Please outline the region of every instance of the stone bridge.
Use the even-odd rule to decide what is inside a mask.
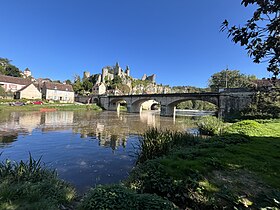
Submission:
[[[197,100],[206,101],[211,103],[217,106],[218,112],[218,116],[223,118],[234,112],[239,111],[247,107],[252,101],[253,91],[248,90],[232,89],[228,89],[228,90],[220,92],[191,93],[183,93],[161,94],[153,94],[131,95],[116,95],[100,96],[94,95],[83,100],[88,102],[97,103],[106,110],[114,111],[118,111],[121,103],[126,103],[127,107],[127,111],[133,113],[140,113],[142,110],[142,104],[147,101],[152,100],[156,101],[160,106],[160,114],[163,116],[174,116],[176,108],[176,105],[184,101],[193,100]],[[82,99],[78,99],[78,101],[83,102]]]

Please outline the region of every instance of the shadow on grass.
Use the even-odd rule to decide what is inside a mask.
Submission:
[[[138,191],[140,193],[153,193],[166,198],[173,202],[181,208],[204,209],[212,209],[233,208],[244,209],[248,208],[255,209],[270,207],[280,208],[280,181],[279,177],[280,171],[280,137],[252,137],[236,134],[229,134],[222,136],[214,137],[207,139],[202,139],[198,137],[199,142],[194,144],[176,144],[161,156],[157,155],[154,159],[145,160],[134,169],[126,183],[127,186]]]

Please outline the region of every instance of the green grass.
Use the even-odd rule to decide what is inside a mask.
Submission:
[[[51,210],[56,209],[60,209],[60,206],[64,205],[65,206],[69,205],[75,198],[75,192],[74,188],[67,183],[62,180],[58,179],[57,174],[53,171],[51,171],[45,168],[44,167],[40,160],[35,160],[30,156],[29,161],[25,162],[21,161],[19,163],[8,160],[0,163],[0,209],[49,209]]]
[[[137,166],[133,171],[128,181],[128,186],[136,189],[140,192],[144,192],[155,193],[161,196],[166,197],[182,208],[204,209],[227,208],[232,209],[235,207],[239,209],[248,208],[258,209],[259,208],[271,207],[280,208],[280,167],[280,125],[279,121],[266,121],[258,122],[246,120],[230,125],[225,129],[227,134],[204,139],[197,137],[197,141],[193,144],[186,144],[174,145],[161,155],[157,155],[158,159],[149,159]],[[182,183],[180,187],[173,183]],[[170,139],[169,144],[173,141],[175,139]],[[164,132],[159,135],[164,136]],[[155,174],[156,170],[160,174]]]
[[[90,105],[85,105],[67,104],[52,104],[34,105],[30,104],[23,106],[12,106],[1,104],[0,107],[0,112],[11,111],[40,111],[40,109],[55,109],[59,111],[67,111],[84,110],[88,110],[101,111],[102,109],[98,106],[94,104]]]

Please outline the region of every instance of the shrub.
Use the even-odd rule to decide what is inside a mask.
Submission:
[[[83,199],[79,207],[81,209],[91,210],[92,209],[113,209],[130,210],[160,209],[166,210],[175,209],[172,203],[158,196],[150,194],[138,194],[135,192],[120,185],[106,185],[104,186],[99,186],[90,190]]]
[[[263,125],[253,120],[244,120],[233,124],[229,126],[225,129],[224,133],[229,134],[238,134],[250,136],[263,136],[269,132]]]
[[[154,193],[159,196],[164,197],[173,202],[177,205],[181,207],[187,204],[190,200],[188,192],[189,192],[189,189],[195,189],[198,185],[194,178],[198,175],[194,172],[192,174],[191,169],[189,174],[186,174],[186,180],[180,180],[175,179],[168,174],[167,173],[163,165],[161,165],[159,160],[149,160],[144,163],[139,165],[131,172],[129,177],[125,183],[128,187],[135,190],[139,193]]]
[[[206,135],[218,135],[222,132],[224,124],[221,120],[215,117],[211,116],[205,116],[200,119],[197,124],[199,130],[201,134]]]

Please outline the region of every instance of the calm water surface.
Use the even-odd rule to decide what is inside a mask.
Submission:
[[[50,168],[57,170],[59,177],[73,184],[80,193],[84,193],[89,188],[98,184],[103,184],[116,183],[127,177],[135,162],[136,146],[140,137],[139,134],[143,133],[148,127],[155,127],[165,129],[185,131],[190,127],[181,120],[174,121],[173,118],[160,117],[157,111],[147,111],[140,114],[135,114],[111,112],[98,112],[86,111],[82,112],[64,111],[57,112],[14,112],[0,113],[0,154],[1,152],[0,161],[7,159],[16,160],[28,160],[29,151],[36,160],[42,156],[42,161]]]

